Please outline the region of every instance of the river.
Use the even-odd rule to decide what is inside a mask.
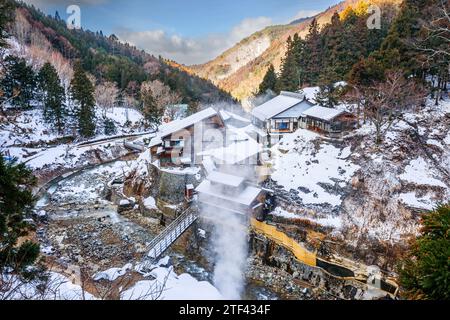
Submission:
[[[49,185],[47,191],[37,200],[36,209],[42,214],[45,210],[47,218],[38,226],[37,237],[46,254],[59,265],[66,266],[76,265],[88,271],[90,278],[97,272],[116,267],[120,268],[128,263],[137,264],[146,253],[145,249],[147,244],[156,236],[161,229],[154,220],[140,216],[139,211],[122,215],[117,213],[117,205],[105,199],[108,183],[125,175],[130,168],[131,162],[123,161],[117,161],[85,170],[53,184]],[[181,254],[170,250],[166,253],[177,265],[177,269],[189,274],[199,281],[213,282],[213,275],[196,261],[189,260]],[[278,295],[270,289],[248,281],[243,296],[243,300],[272,300],[279,299]]]

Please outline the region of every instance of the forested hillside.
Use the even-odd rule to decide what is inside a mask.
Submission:
[[[330,23],[336,13],[345,21],[346,36],[349,36],[349,41],[344,41],[342,44],[350,54],[351,60],[360,53],[360,47],[365,45],[365,39],[363,43],[358,42],[357,36],[361,36],[366,28],[366,21],[369,15],[367,11],[369,4],[374,4],[381,8],[382,16],[382,29],[370,31],[371,45],[367,50],[375,50],[374,46],[380,43],[380,39],[384,37],[398,9],[401,0],[375,0],[369,1],[347,0],[327,9],[314,17],[298,20],[288,25],[272,26],[256,33],[245,39],[231,48],[215,59],[203,65],[191,67],[195,73],[212,81],[225,90],[230,92],[236,98],[244,101],[258,91],[258,87],[271,65],[273,65],[276,72],[281,71],[284,56],[289,49],[286,41],[298,34],[299,38],[305,39],[308,33],[313,19],[317,25],[317,29],[322,30]],[[242,57],[242,52],[250,52]]]
[[[354,7],[349,7],[341,13],[335,13],[330,23],[320,29],[316,19],[311,22],[308,33],[304,39],[297,35],[287,38],[287,52],[283,60],[280,74],[275,74],[275,68],[270,67],[259,89],[260,94],[269,89],[278,92],[282,90],[295,91],[307,86],[321,86],[321,98],[333,98],[333,83],[344,80],[359,88],[384,80],[387,71],[399,71],[408,77],[414,77],[419,80],[434,79],[429,84],[433,91],[440,91],[447,82],[449,61],[448,52],[447,32],[439,24],[445,25],[444,2],[437,0],[419,1],[407,0],[401,5],[398,16],[393,8],[386,7],[382,10],[381,29],[370,29],[365,26],[370,15],[368,8],[369,2],[361,1]]]
[[[16,7],[15,14],[15,20],[10,26],[9,33],[17,39],[19,43],[29,46],[34,52],[42,50],[49,51],[55,51],[60,54],[62,59],[67,60],[72,66],[75,61],[80,61],[83,70],[94,76],[96,84],[108,82],[114,83],[119,91],[123,91],[129,96],[135,98],[140,102],[139,92],[142,82],[159,80],[172,91],[180,95],[179,102],[194,104],[231,99],[226,93],[216,88],[212,83],[189,74],[171,66],[162,59],[148,54],[126,43],[121,43],[115,35],[107,37],[100,31],[94,32],[87,30],[68,29],[65,22],[56,11],[55,16],[47,16],[35,7],[20,3],[14,3]]]

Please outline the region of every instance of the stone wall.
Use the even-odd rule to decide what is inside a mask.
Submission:
[[[162,170],[152,164],[148,164],[147,169],[148,175],[137,177],[137,173],[133,173],[126,179],[123,190],[124,196],[136,198],[140,206],[141,213],[145,216],[160,220],[162,224],[167,224],[173,221],[180,214],[186,209],[185,194],[185,185],[191,184],[197,187],[201,181],[197,179],[197,175],[190,173],[183,174],[181,173],[171,173],[166,170]],[[156,200],[157,206],[159,210],[155,210],[149,209],[144,207],[144,199],[150,196]]]

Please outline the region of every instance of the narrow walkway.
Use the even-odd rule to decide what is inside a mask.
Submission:
[[[198,218],[198,213],[191,208],[189,208],[175,220],[162,232],[154,239],[150,243],[147,248],[148,252],[148,258],[153,261],[159,258],[165,251],[169,249],[172,244],[182,235],[186,232],[189,228]]]

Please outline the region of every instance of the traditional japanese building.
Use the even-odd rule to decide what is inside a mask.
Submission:
[[[220,172],[214,171],[208,175],[206,179],[195,189],[198,194],[198,201],[204,212],[208,212],[208,210],[220,210],[227,213],[240,215],[244,219],[252,217],[261,217],[264,213],[265,208],[266,192],[255,185],[250,185],[247,180],[241,177]]]
[[[344,110],[328,108],[317,106],[316,106],[304,111],[301,116],[299,122],[299,127],[320,133],[332,137],[339,137],[355,128],[356,122],[356,117],[352,114]]]
[[[201,164],[203,158],[201,152],[210,148],[224,146],[226,141],[226,132],[224,122],[220,114],[212,108],[209,108],[183,119],[170,122],[161,126],[156,136],[151,140],[150,145],[152,161],[159,160],[160,167],[176,165],[193,166]]]
[[[295,132],[298,128],[299,119],[303,112],[315,106],[315,105],[307,100],[304,94],[282,91],[280,95],[259,106],[252,110],[252,123],[257,127],[267,132],[272,135],[282,135]]]

